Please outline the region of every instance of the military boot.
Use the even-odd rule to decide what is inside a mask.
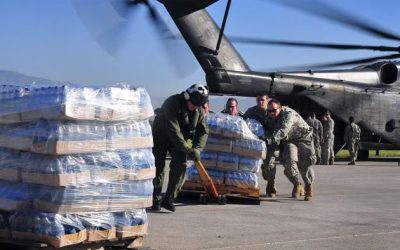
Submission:
[[[304,200],[307,201],[312,201],[313,197],[313,189],[311,184],[307,184],[305,187],[305,196]]]
[[[298,198],[303,195],[304,195],[304,188],[302,184],[303,183],[297,182],[294,186],[292,192],[292,198]]]
[[[348,163],[348,165],[355,165],[355,161],[350,161],[352,162]]]
[[[161,204],[162,207],[172,212],[175,212],[175,206],[173,202],[173,196],[169,195],[166,195],[163,200]]]
[[[156,211],[160,211],[161,209],[161,201],[157,200],[154,200],[153,198],[153,204],[151,208],[151,210]]]
[[[275,183],[274,181],[270,181],[267,183],[266,192],[267,197],[270,197],[275,198],[276,196],[277,191],[276,190],[274,185]]]

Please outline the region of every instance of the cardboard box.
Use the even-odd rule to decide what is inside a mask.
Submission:
[[[38,200],[40,199],[35,199],[33,202],[33,206],[34,210],[39,211],[45,211],[55,213],[75,213],[94,212],[107,211],[108,209],[108,200],[104,200],[104,202],[89,202],[83,203],[85,202],[81,202],[78,204],[56,204],[44,201]]]
[[[102,140],[96,140],[74,141],[48,141],[37,143],[32,144],[29,150],[32,152],[44,154],[58,155],[69,154],[82,153],[101,152],[106,151],[106,139]]]
[[[20,170],[17,168],[4,168],[0,169],[0,180],[3,180],[13,182],[20,182],[21,178],[20,174]]]
[[[23,137],[13,136],[0,135],[0,147],[8,148],[25,151],[29,151],[30,148],[32,144],[32,138]]]
[[[217,167],[218,169],[229,170],[238,170],[238,162],[230,162],[222,161],[218,159],[217,162]]]
[[[13,113],[5,114],[0,115],[0,124],[11,124],[18,123],[22,121],[21,119],[21,115],[18,111],[17,113]]]
[[[107,151],[114,151],[126,149],[143,148],[152,148],[153,146],[153,139],[152,135],[147,137],[132,137],[114,138],[110,140],[107,140]]]
[[[204,149],[208,151],[212,151],[225,152],[229,153],[232,152],[232,140],[228,139],[220,138],[209,138],[206,144]]]
[[[133,172],[128,170],[125,171],[125,180],[139,180],[154,179],[156,172],[155,166],[151,168],[147,168],[138,170]]]
[[[87,230],[83,230],[79,232],[74,234],[67,234],[62,236],[56,237],[51,236],[47,235],[41,235],[28,232],[11,231],[12,237],[13,239],[30,240],[47,243],[51,245],[56,248],[64,247],[64,246],[76,244],[80,243],[86,240],[87,238]]]
[[[236,145],[233,145],[233,149],[232,152],[241,156],[252,157],[252,158],[256,158],[261,159],[259,158],[265,159],[266,155],[266,152],[264,151],[260,151],[244,148],[242,148]]]
[[[128,199],[110,199],[109,202],[108,211],[121,211],[128,210],[136,208],[144,208],[151,207],[152,205],[152,196],[147,196],[149,197],[140,197]]]
[[[147,234],[148,228],[148,223],[145,223],[147,224],[132,226],[117,226],[116,229],[116,234],[117,238],[121,239],[126,238],[138,236],[143,236]]]
[[[39,184],[49,186],[60,186],[75,185],[90,182],[91,179],[89,171],[85,171],[80,173],[66,174],[50,174],[44,173],[26,172],[22,172],[21,174],[22,182]]]
[[[99,241],[115,239],[116,237],[116,228],[114,227],[108,230],[97,230],[87,229],[87,237],[86,241],[90,242],[95,241]]]
[[[4,198],[0,198],[0,210],[9,211],[13,211],[27,209],[32,209],[32,205],[33,205],[31,201],[21,201],[8,199]]]

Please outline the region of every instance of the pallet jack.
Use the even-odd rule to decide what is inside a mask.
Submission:
[[[200,194],[200,202],[204,204],[208,204],[209,201],[217,201],[219,205],[224,205],[227,203],[227,199],[225,195],[221,194],[219,194],[217,190],[213,181],[208,174],[207,171],[201,161],[198,160],[194,162],[199,175],[201,184],[202,184],[205,191],[205,194]]]

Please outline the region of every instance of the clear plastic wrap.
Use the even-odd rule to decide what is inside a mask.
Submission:
[[[73,213],[90,212],[113,211],[122,211],[134,208],[143,208],[151,206],[153,189],[152,180],[125,181],[106,183],[89,183],[75,186],[57,187],[53,187],[41,185],[26,184],[6,182],[0,182],[0,209],[6,211],[13,211],[25,209],[33,209],[37,211],[47,211],[57,213]]]
[[[261,137],[265,137],[265,132],[264,128],[261,123],[254,119],[250,119],[250,118],[246,120],[246,122],[249,128],[256,136],[260,138]]]
[[[148,219],[147,214],[145,209],[138,209],[134,210],[131,210],[120,212],[113,213],[115,224],[116,230],[116,234],[117,238],[122,239],[137,236],[142,236],[147,234],[148,226]]]
[[[129,237],[142,236],[147,234],[148,224],[148,218],[145,209],[131,209],[125,211],[114,213],[105,212],[101,213],[65,214],[59,214],[39,212],[28,210],[17,211],[11,214],[9,220],[9,226],[13,239],[30,240],[48,243],[57,248],[82,242],[86,242],[108,240],[117,238],[121,239]],[[2,220],[0,214],[0,233],[3,228],[8,228],[8,220]]]
[[[49,213],[40,213],[28,210],[21,211],[18,211],[10,215],[9,221],[10,223],[10,228],[13,239],[30,240],[48,243],[57,248],[78,243],[85,241],[87,236],[85,227],[84,227],[79,219],[75,215],[63,214],[65,215]]]
[[[209,126],[210,134],[214,134],[228,138],[239,139],[258,139],[256,135],[254,135],[247,125],[246,121],[245,121],[239,116],[233,116],[225,114],[219,113],[210,113],[207,117],[207,121]]]
[[[260,140],[252,140],[242,139],[240,140],[235,140],[233,144],[233,148],[232,152],[237,154],[241,156],[256,158],[260,158],[265,159],[266,155],[266,146],[264,141]]]
[[[261,159],[252,158],[248,157],[240,157],[239,159],[239,163],[238,170],[241,171],[247,171],[255,173],[258,173],[260,170],[262,163],[263,165],[263,160]]]
[[[207,172],[211,179],[213,180],[214,184],[223,184],[224,182],[224,171],[220,170],[208,169]],[[187,176],[187,179],[191,181],[200,182],[200,180],[198,172],[195,166],[193,164],[192,166],[188,168],[186,172]]]
[[[13,211],[25,209],[31,209],[33,206],[33,199],[39,188],[39,185],[33,185],[17,183],[12,182],[0,181],[0,210],[9,211]]]
[[[201,153],[201,161],[206,168],[217,168],[218,153],[216,152],[204,150]]]
[[[219,169],[228,170],[238,170],[239,164],[239,159],[238,155],[230,153],[226,153],[222,152],[218,154],[217,164],[217,168]]]
[[[88,242],[105,240],[116,239],[116,231],[114,217],[112,213],[104,213],[97,213],[79,214],[77,215],[83,225],[86,229],[87,233],[87,240]]]
[[[58,188],[54,187],[42,186],[35,195],[34,204],[34,209],[38,211],[48,211],[56,213],[79,213],[90,212],[113,211],[122,211],[134,208],[143,208],[151,206],[152,202],[153,185],[151,180],[125,181],[106,183],[92,183],[75,186],[70,186]]]
[[[145,89],[132,87],[127,84],[122,84],[110,87],[86,87],[59,85],[60,86],[47,86],[34,84],[24,86],[0,85],[0,123],[16,123],[37,120],[41,118],[56,120],[79,120],[102,121],[141,120],[147,119],[154,114],[150,98]]]
[[[4,148],[0,148],[0,180],[10,181],[12,182],[16,182],[20,181],[20,175],[19,168],[21,165],[19,159],[20,154],[16,151]]]
[[[239,188],[258,188],[258,179],[256,174],[251,172],[243,171],[228,171],[230,172],[225,172],[225,184],[235,186]]]
[[[153,146],[151,127],[148,120],[140,121],[127,121],[115,123],[91,122],[66,122],[43,120],[35,122],[10,125],[0,125],[0,147],[9,148],[18,150],[29,151],[36,153],[57,155],[96,152],[113,151],[136,148],[147,148]]]
[[[136,180],[153,179],[155,175],[154,157],[151,148],[125,150],[113,152],[67,155],[59,156],[43,155],[0,148],[0,180],[38,184],[52,186],[58,186],[77,185],[92,182],[107,182],[125,180]]]

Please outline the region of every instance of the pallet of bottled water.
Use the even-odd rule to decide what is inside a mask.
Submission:
[[[11,239],[25,241],[29,240],[47,243],[57,248],[75,244],[84,243],[89,247],[90,242],[111,241],[117,242],[124,239],[146,235],[148,227],[148,218],[145,209],[131,209],[121,212],[88,213],[80,214],[58,214],[46,212],[38,212],[27,210],[23,210],[10,213],[0,213],[0,239]]]
[[[241,189],[247,189],[258,190],[258,179],[257,174],[260,170],[261,166],[266,155],[266,146],[264,141],[258,138],[263,136],[264,130],[261,124],[254,120],[245,121],[241,117],[224,114],[209,114],[207,118],[210,132],[208,140],[204,150],[201,153],[201,161],[206,168],[211,178],[217,186],[218,191],[221,192],[228,190],[225,186],[229,186]],[[190,182],[200,182],[197,170],[193,165],[187,171],[187,180]],[[251,192],[252,196],[255,193]]]
[[[47,243],[55,247],[60,247],[83,242],[114,241],[146,234],[148,221],[145,208],[151,206],[153,189],[152,180],[155,175],[154,157],[151,149],[153,144],[151,127],[148,120],[153,114],[150,98],[145,90],[127,85],[117,85],[110,87],[43,86],[36,84],[16,86],[4,85],[0,87],[0,238],[12,240],[32,240]]]
[[[126,84],[122,84],[110,87],[86,87],[67,85],[56,85],[46,86],[38,84],[28,84],[26,85],[0,85],[0,123],[6,124],[33,121],[37,120],[41,118],[55,120],[79,120],[102,121],[142,120],[147,119],[153,115],[153,110],[149,96],[145,89],[132,87]]]

